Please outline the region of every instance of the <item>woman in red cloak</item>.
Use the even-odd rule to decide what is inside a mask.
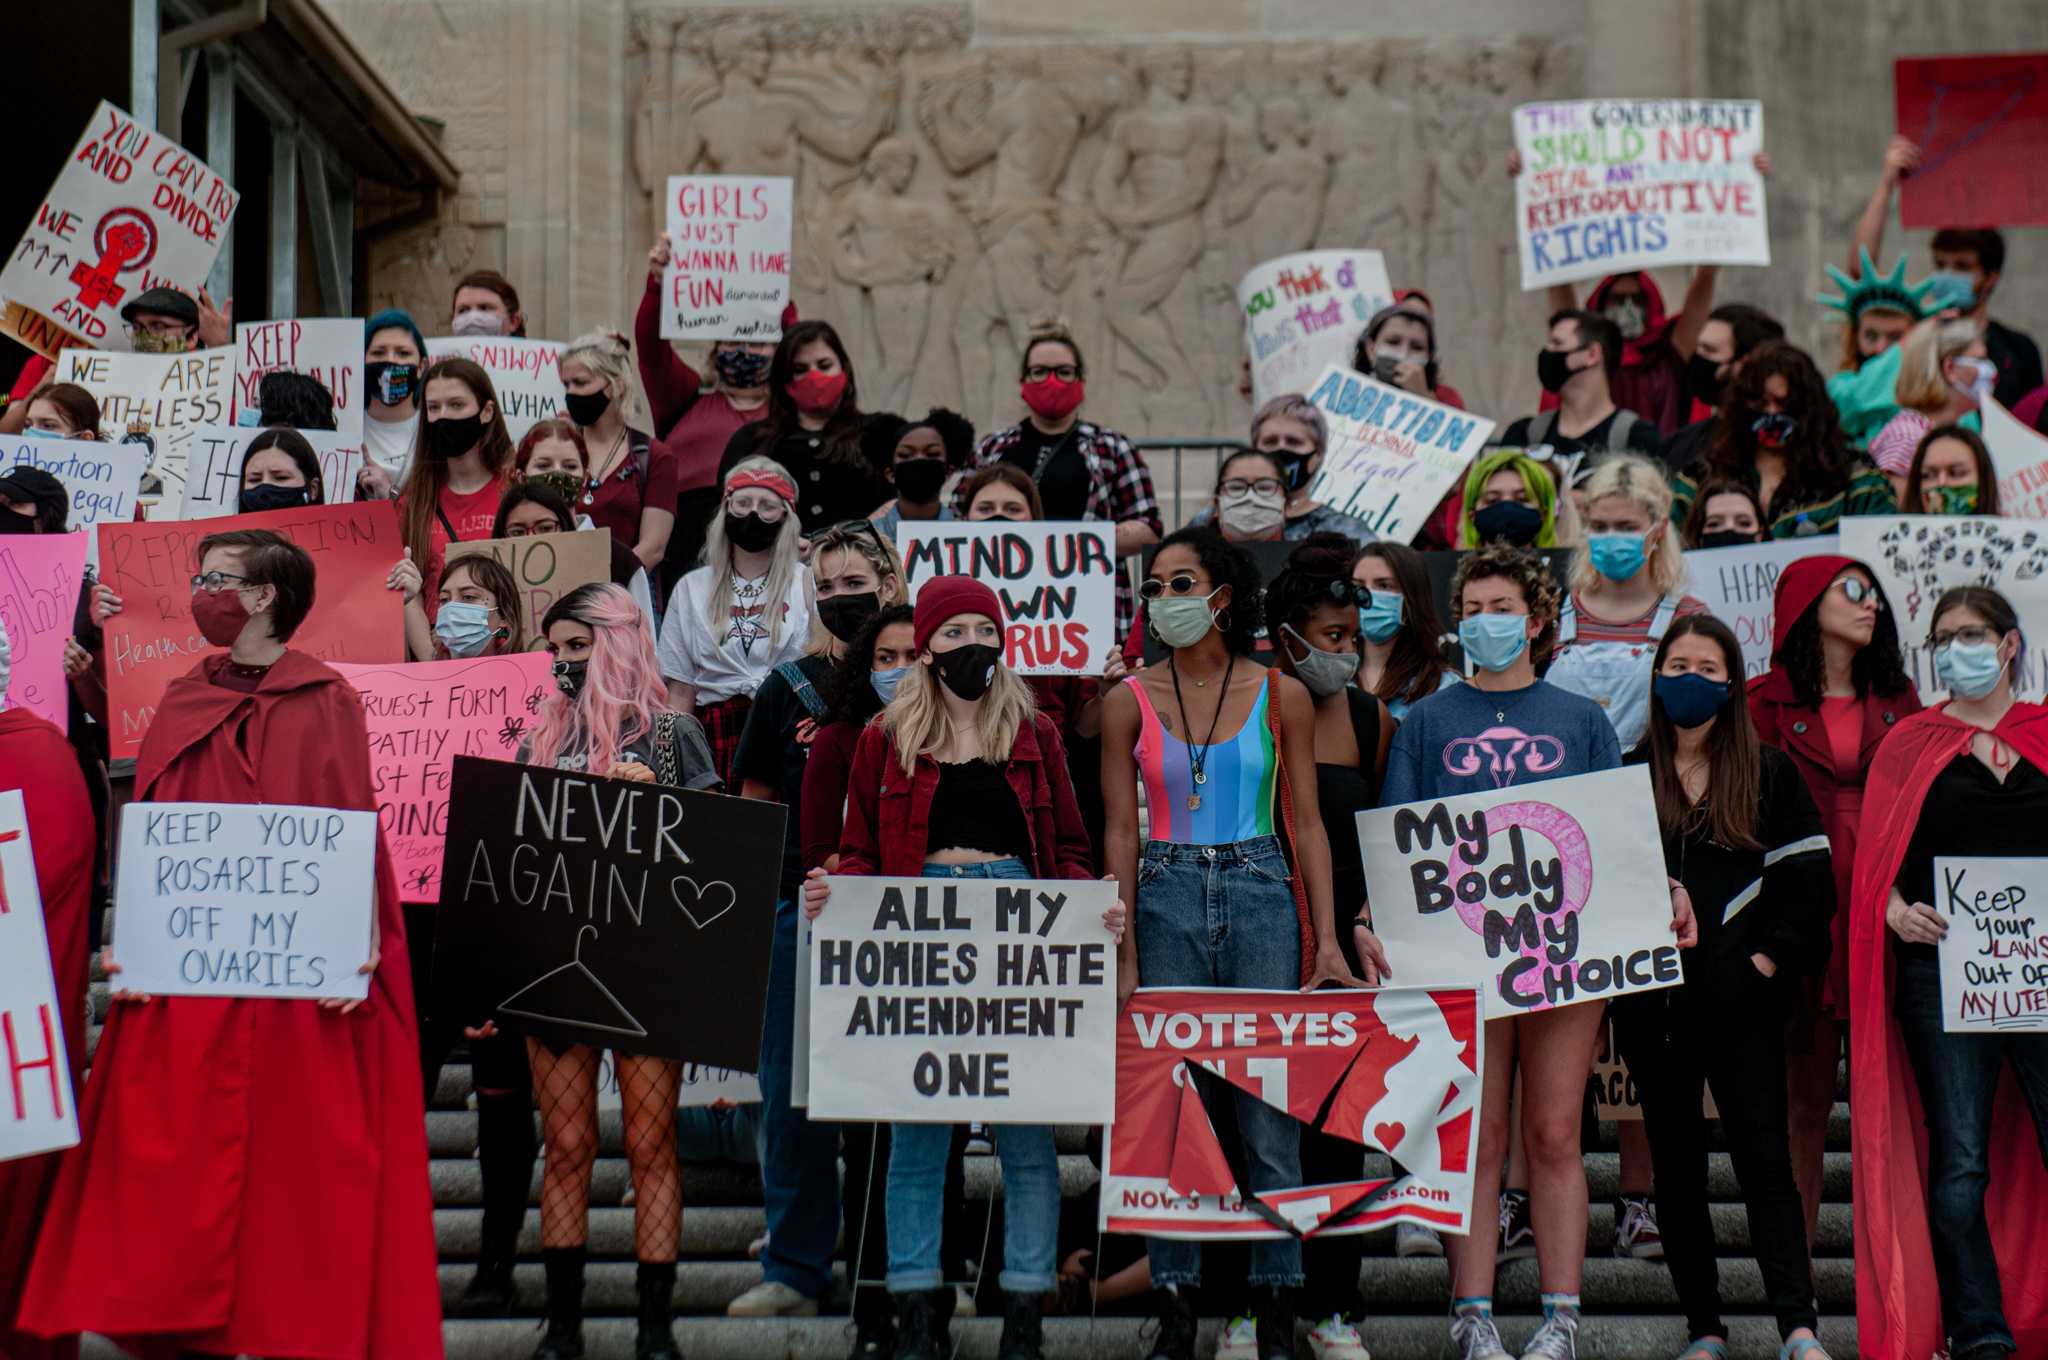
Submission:
[[[70,1067],[73,1091],[82,1089],[85,1047],[83,1013],[88,977],[88,926],[95,848],[93,812],[75,751],[58,728],[24,708],[0,709],[0,792],[21,790]],[[77,1360],[78,1346],[73,1338],[46,1342],[15,1332],[13,1321],[38,1230],[61,1157],[54,1153],[0,1163],[0,1356],[10,1360]],[[0,626],[0,701],[8,690],[8,637]]]
[[[80,1108],[82,1144],[65,1155],[25,1291],[19,1326],[42,1337],[98,1332],[142,1356],[243,1355],[311,1360],[430,1360],[443,1354],[423,1107],[407,951],[394,874],[380,843],[371,990],[364,1002],[123,996],[111,1011]],[[285,645],[314,601],[312,559],[277,533],[245,529],[203,539],[191,608],[201,634],[229,654],[210,656],[168,688],[138,758],[135,799],[375,808],[363,711],[357,694],[330,668]]]
[[[1936,945],[1949,930],[1955,899],[1935,885],[1935,856],[2035,856],[2048,809],[2048,709],[2012,696],[2022,641],[2012,607],[1993,590],[1970,585],[1948,590],[1935,605],[1930,632],[1937,674],[1953,697],[1905,721],[1885,740],[1871,768],[1857,849],[1850,934],[1851,1083],[1858,1343],[1865,1360],[1925,1360],[1936,1352],[1963,1360],[2039,1360],[2048,1354],[2048,1277],[2039,1254],[2048,1235],[2048,1034],[2007,1032],[1947,1033]]]

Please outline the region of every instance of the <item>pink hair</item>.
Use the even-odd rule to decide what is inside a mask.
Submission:
[[[578,587],[549,608],[542,621],[543,635],[556,621],[573,620],[591,628],[593,641],[583,689],[575,699],[556,687],[543,702],[530,744],[531,763],[551,766],[566,749],[584,748],[587,772],[603,775],[623,748],[652,731],[657,715],[667,709],[666,691],[645,617],[626,590],[610,583]]]

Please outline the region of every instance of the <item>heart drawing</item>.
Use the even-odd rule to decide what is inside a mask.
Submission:
[[[670,881],[670,892],[675,904],[698,930],[702,931],[736,906],[736,893],[730,883],[715,881],[701,887],[693,880],[684,876],[678,876]]]

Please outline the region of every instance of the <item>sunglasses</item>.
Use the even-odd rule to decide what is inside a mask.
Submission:
[[[1868,600],[1873,601],[1878,612],[1885,613],[1888,607],[1883,597],[1875,585],[1856,578],[1845,577],[1832,583],[1833,588],[1839,589],[1846,599],[1852,604],[1859,605]]]
[[[1155,600],[1169,593],[1176,596],[1183,596],[1198,593],[1201,582],[1192,573],[1180,572],[1165,580],[1149,577],[1140,583],[1139,592],[1145,600]]]

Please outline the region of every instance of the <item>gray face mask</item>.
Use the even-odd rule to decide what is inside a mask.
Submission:
[[[1632,298],[1611,301],[1604,310],[1606,317],[1616,325],[1625,339],[1632,340],[1639,338],[1645,331],[1647,324],[1646,310],[1641,302]]]
[[[1341,653],[1325,651],[1314,646],[1289,625],[1283,625],[1282,632],[1305,650],[1303,656],[1290,655],[1295,674],[1315,698],[1323,698],[1338,693],[1351,683],[1357,672],[1361,658],[1356,652]]]

